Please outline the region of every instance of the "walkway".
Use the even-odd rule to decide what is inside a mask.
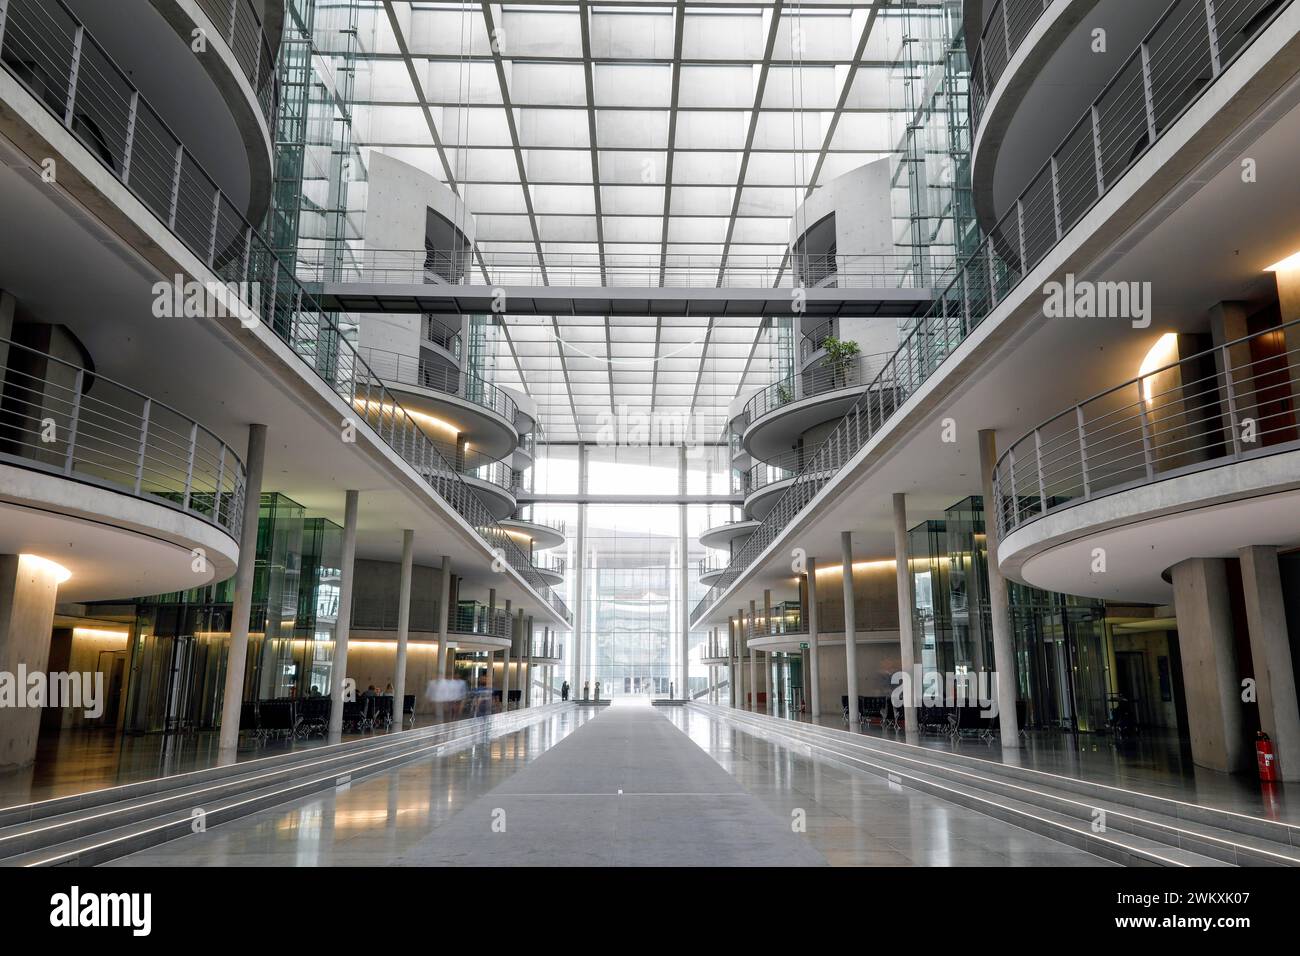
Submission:
[[[993,819],[870,776],[808,758],[799,748],[753,735],[685,707],[656,708],[630,700],[602,709],[575,707],[541,723],[456,754],[417,761],[386,774],[261,813],[121,859],[116,865],[739,865],[1106,865],[1098,858]],[[795,833],[796,819],[807,825]]]

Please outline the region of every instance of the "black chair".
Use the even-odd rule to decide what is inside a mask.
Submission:
[[[842,717],[846,724],[849,722],[849,699],[847,695],[841,695],[842,709]]]
[[[370,703],[372,699],[367,697],[353,702],[344,702],[343,709],[342,725],[344,729],[360,732],[370,727]]]
[[[372,719],[372,725],[377,727],[390,728],[393,722],[395,697],[380,696],[369,699],[373,702]]]
[[[266,739],[277,737],[291,737],[295,733],[297,720],[295,701],[287,699],[273,699],[259,702],[259,719],[261,735]]]
[[[508,691],[508,700],[510,704],[517,705],[522,704],[523,691],[517,689]]]
[[[257,704],[253,702],[242,702],[240,710],[240,721],[239,730],[241,734],[247,733],[260,740],[260,729]]]
[[[332,700],[328,697],[310,697],[302,700],[299,707],[299,720],[296,731],[298,737],[305,739],[314,735],[324,737],[328,731],[329,719],[332,707]]]
[[[409,694],[404,696],[403,701],[403,719],[404,723],[409,716],[410,726],[414,726],[416,711],[416,695]]]

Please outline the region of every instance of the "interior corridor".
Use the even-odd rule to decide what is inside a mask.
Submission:
[[[741,866],[792,865],[1107,865],[1101,858],[887,781],[808,758],[799,747],[744,732],[688,707],[658,708],[634,697],[601,709],[574,707],[540,723],[444,757],[425,758],[371,779],[263,812],[120,859],[116,865],[406,865]]]

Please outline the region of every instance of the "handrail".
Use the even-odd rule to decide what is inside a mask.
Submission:
[[[857,354],[843,364],[832,363],[829,359],[824,359],[818,364],[770,384],[757,392],[746,402],[737,420],[742,431],[761,418],[787,405],[806,399],[840,390],[863,387],[870,383],[892,353]]]
[[[1276,339],[1284,344],[1300,330],[1298,319],[1164,365],[1109,389],[1054,415],[1015,441],[998,459],[993,477],[999,538],[1037,519],[1083,501],[1230,461],[1300,448],[1300,394],[1293,394],[1291,382],[1300,380],[1300,347],[1277,351],[1269,347]],[[1242,362],[1254,354],[1266,357]]]
[[[693,618],[715,603],[833,476],[855,456],[892,416],[1097,203],[1122,176],[1293,1],[1250,0],[1174,0],[996,226],[969,257],[929,311],[915,322],[897,351],[810,458],[798,476],[735,556],[730,567],[697,604]]]
[[[749,468],[735,471],[736,482],[733,488],[735,493],[747,496],[770,485],[796,477],[810,458],[810,453],[799,450],[791,450],[756,463]]]
[[[526,523],[547,528],[557,533],[562,536],[566,535],[567,526],[565,521],[557,519],[545,520],[532,517],[520,517],[516,516],[504,520]]]
[[[238,64],[254,90],[264,118],[273,138],[275,137],[275,121],[279,97],[279,80],[276,68],[276,55],[265,33],[262,20],[251,0],[198,0],[199,5],[214,25],[220,27],[220,34],[232,51]]]
[[[366,346],[359,346],[357,352],[380,377],[390,382],[423,388],[459,397],[489,410],[506,420],[513,428],[519,415],[518,405],[505,391],[485,380],[475,373],[465,369],[431,366],[418,357]]]
[[[321,249],[300,249],[296,273],[307,281],[421,285],[544,285],[566,287],[649,286],[684,287],[795,288],[803,285],[789,255],[734,254],[726,256],[705,254],[547,253],[543,259],[533,252],[465,250],[406,250],[362,249],[341,266]],[[910,254],[803,256],[806,270],[835,279],[817,284],[839,288],[930,288],[932,283],[916,281],[917,256]],[[951,256],[931,255],[929,276],[951,268]]]
[[[970,57],[970,93],[971,129],[976,130],[989,97],[1016,53],[1036,23],[1057,0],[997,0],[985,23],[978,42]]]
[[[560,575],[565,574],[566,562],[563,557],[542,551],[533,553],[532,560],[534,566],[541,570]]]
[[[98,485],[141,498],[152,499],[199,518],[238,538],[244,506],[245,467],[237,453],[214,433],[185,414],[133,388],[9,339],[0,338],[5,358],[0,373],[0,460]],[[27,361],[14,363],[19,354]]]
[[[30,0],[8,0],[0,41],[0,63],[221,281],[236,289],[245,306],[351,407],[381,440],[402,459],[508,564],[565,620],[570,616],[564,601],[546,583],[523,552],[375,373],[365,364],[332,317],[324,311],[256,229],[241,214],[121,70],[61,0],[38,6]],[[80,43],[61,43],[76,35]]]
[[[800,346],[800,359],[806,362],[814,353],[822,348],[828,338],[838,336],[839,317],[830,317],[821,323],[804,332],[801,337]]]

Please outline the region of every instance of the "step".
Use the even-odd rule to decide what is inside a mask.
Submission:
[[[705,705],[700,708],[761,737],[780,736],[846,766],[925,781],[927,791],[961,803],[953,795],[962,794],[982,802],[986,812],[989,803],[1005,804],[1074,829],[1091,829],[1098,810],[1103,811],[1106,834],[1134,848],[1148,850],[1159,846],[1159,854],[1176,861],[1191,853],[1200,865],[1267,865],[1300,866],[1300,852],[1289,842],[1296,827],[1242,814],[1194,805],[1039,771],[1028,771],[995,762],[767,716]]]
[[[26,819],[0,828],[0,865],[96,864],[191,833],[195,808],[203,808],[207,827],[367,776],[418,758],[458,750],[545,719],[568,704],[556,704],[356,741],[246,761],[233,765],[142,782],[146,788],[134,784],[85,793],[85,805],[77,805],[73,797],[31,804]]]

